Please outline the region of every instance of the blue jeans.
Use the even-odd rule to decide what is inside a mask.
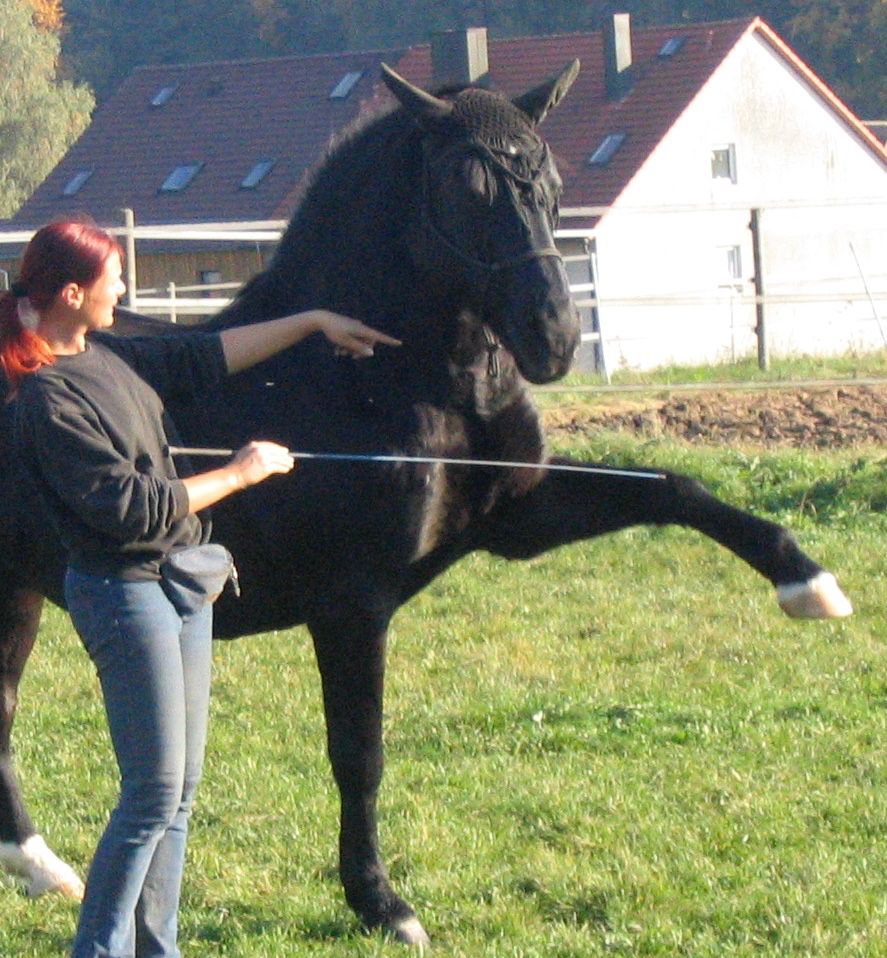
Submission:
[[[182,619],[156,581],[133,582],[85,574],[69,569],[64,587],[70,615],[97,670],[121,780],[120,794],[90,868],[71,958],[178,958],[177,921],[188,824],[194,793],[202,771],[208,716],[211,663],[212,605]]]

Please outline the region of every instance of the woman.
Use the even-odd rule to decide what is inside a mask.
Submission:
[[[121,779],[120,795],[90,867],[72,958],[177,956],[177,917],[189,814],[202,767],[209,704],[212,604],[193,610],[176,608],[163,589],[162,566],[170,553],[203,542],[206,533],[197,514],[227,496],[294,467],[287,449],[272,442],[251,442],[219,469],[179,477],[168,450],[176,435],[162,408],[167,396],[191,396],[225,376],[250,366],[318,331],[352,357],[370,356],[376,344],[398,345],[397,341],[350,319],[319,309],[220,333],[134,339],[86,336],[112,326],[114,307],[123,293],[121,249],[113,238],[90,224],[60,221],[37,232],[24,252],[19,281],[0,301],[0,361],[12,397],[21,462],[39,488],[70,556],[64,589],[69,612],[98,673]]]

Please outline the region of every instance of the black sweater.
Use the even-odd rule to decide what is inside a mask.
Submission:
[[[220,380],[227,372],[219,336],[199,333],[189,335],[130,339],[100,335],[90,336],[85,352],[57,357],[55,363],[25,377],[16,400],[17,437],[25,471],[36,480],[69,555],[69,562],[81,572],[118,575],[127,579],[157,579],[160,560],[172,549],[199,543],[204,535],[199,517],[189,514],[188,494],[169,454],[170,437],[175,442],[175,428],[164,412],[163,401],[170,398],[190,398]]]

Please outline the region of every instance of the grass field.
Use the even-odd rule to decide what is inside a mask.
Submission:
[[[772,357],[767,370],[760,370],[756,357],[747,357],[736,362],[705,366],[680,366],[660,367],[647,371],[619,369],[613,370],[611,379],[614,386],[648,386],[662,388],[675,384],[685,384],[755,382],[767,385],[776,383],[821,380],[887,379],[887,348],[858,354],[848,353],[829,357],[817,356]],[[571,373],[565,380],[565,384],[602,385],[602,377],[593,374]],[[539,393],[553,392],[558,395],[564,387],[559,383],[549,387],[540,387]]]
[[[730,500],[791,525],[808,551],[835,572],[858,609],[853,619],[828,623],[796,623],[779,613],[769,585],[730,555],[692,532],[638,529],[515,565],[473,555],[399,612],[392,629],[386,718],[387,770],[381,801],[382,839],[394,882],[414,905],[441,956],[512,958],[823,956],[873,958],[887,954],[887,644],[887,462],[882,453],[758,454],[740,450],[701,451],[659,441],[643,444],[604,434],[588,445],[558,450],[617,463],[633,461],[690,471]],[[184,957],[401,956],[403,947],[363,932],[344,904],[336,875],[337,804],[325,756],[317,677],[305,632],[297,630],[217,646],[212,732],[206,775],[195,816],[181,933]],[[32,811],[52,847],[83,871],[116,791],[95,678],[65,617],[51,610],[26,676],[16,734],[17,759]],[[63,954],[73,931],[77,906],[50,896],[30,902],[8,881],[0,881],[0,956],[42,958]]]

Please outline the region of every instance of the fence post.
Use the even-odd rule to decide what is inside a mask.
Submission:
[[[749,226],[752,234],[752,244],[753,258],[756,324],[755,329],[757,344],[758,365],[761,370],[769,370],[769,354],[766,327],[764,296],[764,277],[761,244],[761,224],[762,210],[754,207],[751,211],[751,218]]]
[[[591,308],[592,332],[597,333],[597,344],[596,357],[599,361],[600,369],[607,384],[611,384],[611,376],[607,361],[607,354],[601,317],[599,279],[597,257],[595,242],[587,236],[584,240],[585,252],[588,258],[588,266],[589,276],[593,287],[592,292],[596,305]]]
[[[126,281],[127,291],[126,302],[128,307],[134,311],[137,311],[137,278],[134,230],[135,226],[133,209],[128,208],[123,209],[125,231],[124,234],[126,258]]]
[[[168,296],[170,300],[170,308],[169,319],[171,323],[177,323],[176,294],[176,283],[172,280],[168,285]]]

